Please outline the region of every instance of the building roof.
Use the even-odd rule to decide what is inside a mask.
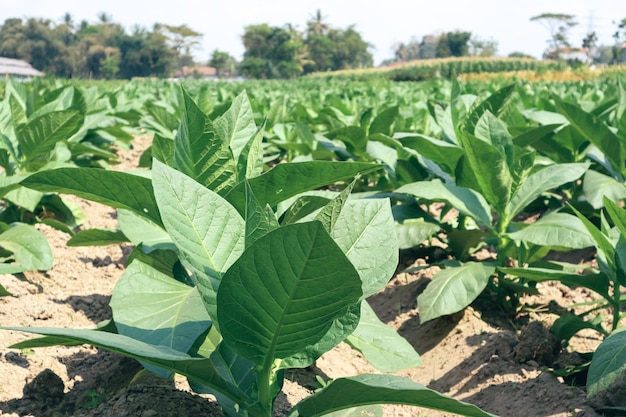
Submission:
[[[205,78],[214,77],[218,74],[216,68],[207,66],[194,66],[192,67],[188,66],[184,66],[173,76],[177,78],[192,77],[196,76]]]
[[[43,73],[35,69],[28,63],[24,61],[15,59],[9,58],[0,57],[0,75],[10,75],[24,77],[30,77],[43,76]]]

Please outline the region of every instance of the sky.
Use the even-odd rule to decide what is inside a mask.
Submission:
[[[600,44],[613,44],[612,34],[617,30],[617,22],[626,17],[626,0],[514,0],[436,0],[427,2],[416,0],[275,0],[271,1],[235,0],[109,0],[105,1],[91,0],[0,0],[0,24],[8,18],[21,17],[46,18],[58,23],[66,13],[70,13],[75,21],[97,22],[99,13],[104,12],[111,16],[114,22],[122,24],[129,32],[137,25],[151,30],[154,24],[185,25],[203,34],[202,42],[194,52],[197,61],[206,62],[214,49],[227,51],[240,61],[244,51],[241,39],[245,25],[265,23],[275,26],[281,26],[290,23],[302,30],[319,9],[328,24],[339,29],[352,25],[372,47],[375,65],[393,56],[393,45],[415,39],[421,40],[424,35],[459,30],[471,32],[475,37],[496,40],[498,44],[498,56],[505,56],[514,51],[524,52],[539,58],[546,48],[550,32],[539,23],[530,21],[531,17],[544,13],[559,13],[575,15],[578,25],[571,29],[569,38],[574,46],[581,46],[582,38],[591,30],[597,33]]]

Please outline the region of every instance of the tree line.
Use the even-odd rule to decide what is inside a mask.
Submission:
[[[128,31],[105,13],[99,14],[95,24],[84,20],[76,24],[69,12],[58,22],[41,18],[8,18],[0,27],[0,56],[25,60],[48,75],[69,78],[127,79],[135,77],[169,77],[184,67],[197,65],[192,53],[203,35],[184,25],[178,26],[156,23],[151,30],[137,26]],[[319,9],[306,23],[303,31],[291,24],[280,26],[257,24],[246,26],[241,37],[245,51],[240,63],[227,52],[215,49],[205,63],[215,68],[218,76],[232,76],[240,74],[250,78],[292,78],[313,72],[372,67],[373,57],[370,51],[372,45],[365,41],[355,27],[339,28],[329,25]],[[463,56],[495,56],[498,45],[497,40],[476,38],[470,31],[457,31],[426,35],[420,40],[413,38],[408,43],[398,43],[393,48],[394,56],[383,64],[413,60]],[[626,39],[626,18],[617,23],[614,46],[598,46],[596,33],[589,33],[581,43],[598,62],[618,62],[623,59],[623,44]],[[571,46],[567,30],[576,24],[572,15],[545,13],[530,19],[544,25],[551,34],[547,45],[558,53],[562,48]],[[525,56],[522,52],[510,56]]]
[[[201,35],[185,25],[179,26],[172,26],[156,23],[151,31],[137,26],[131,32],[127,32],[120,24],[114,23],[109,15],[101,12],[96,23],[90,23],[84,20],[77,24],[68,13],[59,24],[48,19],[36,18],[23,19],[19,18],[8,18],[0,28],[0,56],[25,60],[33,66],[49,75],[71,78],[102,78],[109,79],[118,78],[127,79],[135,77],[165,77],[171,75],[180,65],[193,64],[192,47],[199,42]]]

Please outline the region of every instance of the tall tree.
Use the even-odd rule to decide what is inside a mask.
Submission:
[[[555,58],[559,58],[560,49],[571,46],[569,41],[568,34],[569,29],[577,25],[574,15],[553,13],[545,13],[531,17],[529,21],[535,21],[543,25],[550,32],[550,38],[548,42],[549,46],[552,50]]]
[[[194,65],[194,60],[191,52],[199,45],[203,35],[199,32],[195,31],[185,24],[178,26],[156,23],[154,31],[162,33],[167,39],[170,46],[175,52],[178,63],[178,67]]]
[[[346,29],[334,28],[326,24],[320,10],[317,10],[316,15],[306,23],[307,28],[304,38],[304,45],[306,49],[299,56],[299,61],[306,73],[317,71],[324,71],[357,68],[371,66],[373,62],[372,54],[368,51],[370,46],[356,30],[354,26],[350,26]]]
[[[245,50],[243,60],[240,66],[241,73],[249,77],[266,79],[271,78],[294,78],[303,71],[297,60],[298,52],[302,49],[303,45],[301,41],[289,28],[272,27],[267,24],[247,25],[242,38]]]
[[[212,53],[209,62],[209,66],[216,68],[216,73],[219,78],[226,76],[230,76],[235,73],[236,61],[228,52],[222,51],[216,49]]]
[[[468,54],[468,42],[471,37],[471,32],[457,31],[451,32],[446,33],[446,39],[448,44],[448,48],[450,52],[450,56],[458,57],[467,56]]]

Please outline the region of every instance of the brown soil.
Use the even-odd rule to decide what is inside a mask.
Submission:
[[[572,364],[581,359],[575,354],[559,352],[552,337],[541,324],[548,325],[558,316],[553,312],[589,298],[590,294],[581,289],[573,290],[556,283],[541,285],[541,296],[525,297],[526,312],[516,320],[501,320],[501,313],[481,307],[490,303],[477,303],[462,313],[420,324],[415,298],[425,287],[436,268],[429,268],[413,274],[399,272],[385,289],[368,300],[380,318],[394,328],[413,345],[422,356],[424,365],[398,373],[451,396],[477,405],[489,412],[503,416],[588,416],[599,416],[586,401],[584,391],[544,370],[555,362]],[[1,331],[0,336],[0,416],[135,416],[139,417],[221,415],[216,403],[206,396],[192,395],[183,377],[168,382],[142,373],[138,362],[88,346],[43,348],[25,352],[7,347],[30,336],[16,332]],[[131,248],[127,245],[92,248],[68,248],[65,244],[69,236],[45,226],[37,226],[48,238],[55,256],[54,268],[46,272],[29,272],[22,275],[0,275],[0,283],[15,296],[0,298],[0,324],[15,326],[43,326],[89,328],[110,317],[109,298],[116,281],[123,272],[126,258]],[[316,374],[325,379],[376,371],[358,354],[344,343],[318,360],[310,369],[287,373],[287,379],[277,407],[279,415],[285,415],[290,407],[317,387]],[[116,211],[101,205],[76,199],[89,217],[85,227],[116,227]],[[385,416],[445,416],[450,414],[397,406],[385,407]],[[147,146],[148,138],[137,138],[134,151],[122,152],[121,170],[135,168],[142,149]],[[601,340],[591,333],[574,338],[571,345],[578,352],[592,352]],[[412,258],[414,265],[426,264],[424,258]]]

